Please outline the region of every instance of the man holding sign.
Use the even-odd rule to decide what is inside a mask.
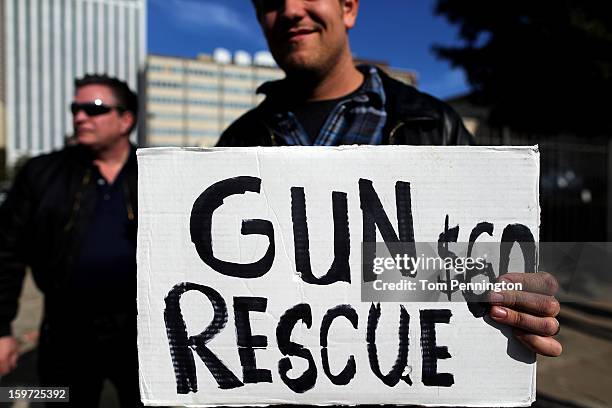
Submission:
[[[265,101],[232,124],[221,137],[218,146],[254,146],[301,145],[332,146],[346,144],[466,145],[474,142],[455,112],[443,102],[392,79],[374,67],[355,67],[349,45],[348,32],[356,23],[359,0],[253,0],[257,17],[276,61],[286,74],[286,79],[262,85],[258,91],[266,95]],[[559,302],[553,297],[558,283],[551,275],[545,273],[529,274],[508,274],[502,278],[507,281],[523,283],[523,292],[508,291],[492,294],[490,315],[495,321],[515,327],[514,336],[532,351],[549,356],[559,356],[562,350],[561,344],[552,337],[559,332],[559,324],[555,317],[559,312]]]

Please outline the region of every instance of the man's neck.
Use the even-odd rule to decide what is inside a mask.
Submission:
[[[303,100],[308,101],[315,101],[335,99],[345,96],[353,92],[361,86],[364,80],[364,76],[354,65],[352,58],[349,54],[342,57],[338,64],[333,65],[330,69],[323,73],[317,74],[287,74],[287,79],[294,84],[291,89],[301,90],[300,95]]]
[[[128,160],[131,148],[128,139],[125,138],[115,145],[106,149],[94,151],[95,158],[93,163],[98,167],[101,174],[106,180],[108,182],[112,184],[119,174],[123,166]]]

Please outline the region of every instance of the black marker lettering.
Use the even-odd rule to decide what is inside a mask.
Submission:
[[[319,285],[327,285],[338,281],[350,282],[350,268],[349,264],[350,246],[347,201],[347,193],[332,192],[332,199],[334,230],[334,260],[327,274],[319,278],[315,277],[312,272],[310,259],[308,226],[306,212],[304,188],[300,187],[291,187],[292,213],[296,269],[301,275],[301,279],[307,283]]]
[[[396,206],[398,223],[399,239],[391,223],[373,186],[372,181],[365,179],[359,179],[360,204],[363,220],[363,243],[375,243],[377,225],[385,243],[406,243],[405,252],[410,258],[416,258],[416,248],[414,244],[414,231],[411,207],[411,198],[410,183],[398,181],[395,186],[396,196]],[[364,246],[363,257],[363,282],[370,282],[377,278],[373,271],[373,262],[376,255],[374,245]],[[406,276],[414,277],[417,273],[409,268],[402,268],[401,273]],[[392,257],[398,255],[397,251],[389,248]]]
[[[265,369],[259,369],[256,367],[255,348],[265,349],[268,344],[266,335],[252,335],[249,316],[249,311],[265,312],[267,305],[267,299],[260,297],[234,297],[234,308],[235,322],[239,355],[243,371],[243,383],[272,382],[271,370]]]
[[[327,347],[328,343],[328,335],[331,324],[336,317],[343,316],[349,321],[356,330],[358,327],[358,316],[354,308],[347,304],[343,304],[328,310],[324,316],[322,321],[320,335],[321,354],[323,369],[325,373],[332,383],[336,385],[346,385],[354,378],[356,371],[355,357],[351,355],[344,369],[337,375],[332,375],[329,365],[328,351]]]
[[[165,299],[164,317],[177,386],[177,394],[185,394],[198,391],[195,364],[192,350],[195,350],[215,379],[220,389],[229,389],[243,386],[243,384],[221,361],[210,349],[205,345],[224,328],[227,322],[228,316],[225,302],[221,295],[212,288],[192,283],[181,283],[174,286]],[[211,322],[203,332],[194,336],[187,337],[187,332],[180,306],[180,298],[185,292],[194,290],[207,296],[213,307],[214,316]]]
[[[470,288],[462,292],[462,293],[467,302],[468,308],[474,317],[478,318],[487,315],[490,309],[490,305],[487,300],[489,295],[486,291],[481,294],[474,293]],[[481,234],[486,233],[491,237],[494,230],[493,224],[488,222],[481,222],[474,227],[470,234],[467,254],[467,258],[471,258],[474,244],[476,240]],[[477,267],[466,269],[465,278],[465,282],[471,282],[473,278],[479,275],[483,275],[487,277],[490,282],[495,282],[496,277],[491,263],[485,262],[484,268]]]
[[[449,323],[452,314],[450,310],[446,309],[438,310],[420,310],[421,339],[422,359],[422,381],[424,385],[429,386],[451,387],[454,383],[454,378],[452,374],[446,373],[437,373],[437,359],[446,359],[451,357],[446,346],[437,346],[436,342],[435,323]]]
[[[258,261],[247,264],[242,264],[224,261],[216,258],[213,253],[212,246],[212,219],[214,211],[223,204],[224,199],[232,195],[241,194],[248,192],[260,193],[261,178],[246,176],[241,176],[217,182],[209,187],[198,197],[193,206],[190,221],[190,228],[191,238],[201,259],[215,271],[228,276],[243,278],[259,278],[269,271],[273,263],[275,251],[273,227],[271,221],[256,219],[242,221],[241,235],[263,235],[268,237],[269,245],[265,255]]]
[[[523,255],[525,272],[528,273],[534,273],[536,269],[536,249],[534,237],[527,226],[520,224],[510,224],[505,227],[501,237],[499,277],[507,273],[509,264],[511,250],[514,243],[518,242]]]
[[[367,327],[367,347],[370,366],[374,374],[381,379],[384,384],[390,387],[394,386],[401,380],[412,386],[412,382],[408,373],[403,375],[407,365],[409,348],[409,327],[410,317],[404,307],[400,305],[400,319],[398,335],[399,335],[399,345],[398,356],[389,374],[383,375],[380,369],[378,358],[376,340],[376,331],[381,313],[380,302],[376,306],[372,304],[369,311]]]
[[[296,323],[301,319],[309,329],[312,324],[312,317],[310,305],[306,304],[298,304],[285,312],[279,320],[276,331],[277,341],[279,350],[283,355],[295,356],[300,357],[308,361],[308,368],[299,378],[292,379],[287,376],[287,373],[293,366],[289,357],[285,357],[279,360],[279,373],[282,380],[291,390],[297,393],[303,393],[315,386],[317,375],[317,370],[314,360],[310,351],[302,345],[295,343],[290,340],[293,329]]]
[[[444,232],[439,235],[438,244],[438,256],[444,260],[448,258],[452,259],[453,265],[457,256],[454,252],[449,250],[449,242],[457,242],[459,231],[459,225],[449,229],[449,215],[447,214],[445,218],[445,223]],[[444,292],[447,296],[447,298],[450,302],[453,291],[451,288],[451,275],[449,269],[445,268],[445,281],[440,279],[440,277],[436,278],[438,283],[445,283],[447,288]]]

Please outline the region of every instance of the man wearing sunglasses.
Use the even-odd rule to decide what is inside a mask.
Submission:
[[[286,79],[262,85],[257,92],[266,94],[266,99],[256,108],[248,112],[231,125],[221,136],[217,146],[300,145],[383,144],[434,145],[473,144],[473,138],[464,127],[458,115],[443,102],[392,79],[380,70],[370,66],[355,67],[349,45],[348,31],[356,24],[359,0],[252,0],[256,14],[275,61],[286,74]],[[559,312],[559,302],[553,297],[558,283],[549,273],[531,274],[506,274],[506,279],[522,283],[526,291],[504,293],[502,298],[492,298],[491,317],[497,322],[514,326],[514,336],[531,350],[544,355],[557,356],[562,352],[561,344],[553,337],[559,332],[559,322],[554,318]]]
[[[126,83],[107,76],[89,75],[75,81],[76,92],[70,108],[73,116],[74,135],[69,146],[59,151],[32,159],[22,169],[0,210],[0,376],[11,371],[17,364],[17,342],[11,335],[10,324],[16,313],[18,298],[26,264],[31,268],[35,282],[45,295],[45,308],[38,349],[40,383],[44,386],[70,386],[70,406],[97,406],[103,382],[107,378],[116,386],[122,406],[128,407],[139,406],[136,336],[136,265],[135,261],[137,198],[137,172],[135,149],[130,143],[129,136],[137,121],[138,103],[136,94],[130,90]]]

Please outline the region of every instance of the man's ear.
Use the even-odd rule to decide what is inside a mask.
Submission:
[[[135,123],[135,117],[133,113],[129,111],[125,111],[121,116],[121,122],[120,127],[122,134],[128,134],[131,128],[132,128]]]
[[[341,5],[343,9],[343,19],[345,27],[347,30],[352,28],[355,25],[358,12],[359,4],[359,0],[341,0]]]

